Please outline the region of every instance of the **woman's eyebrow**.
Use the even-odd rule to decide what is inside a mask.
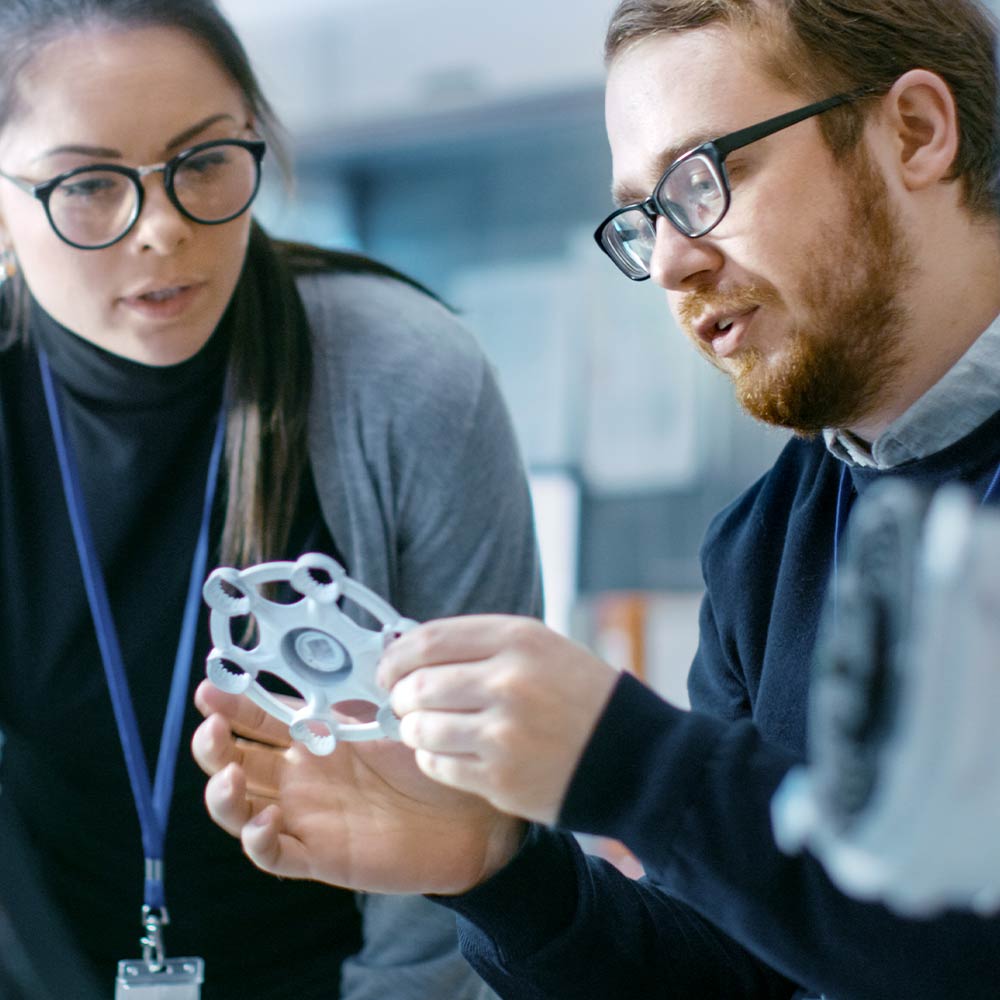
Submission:
[[[46,150],[30,162],[36,162],[54,156],[62,154],[74,154],[103,159],[122,159],[122,151],[108,147],[94,146],[74,143],[56,146]],[[206,118],[181,132],[170,140],[163,148],[168,152],[187,143],[201,132],[217,122],[228,119],[235,122],[233,116],[227,113],[220,113]]]
[[[185,145],[198,134],[217,122],[225,120],[235,121],[236,119],[229,113],[220,113],[206,118],[175,136],[166,145],[164,150],[168,152],[178,147]]]
[[[122,154],[119,150],[103,147],[78,144],[66,144],[50,148],[32,159],[32,163],[54,156],[62,154],[75,154],[95,157],[105,159],[122,159]]]

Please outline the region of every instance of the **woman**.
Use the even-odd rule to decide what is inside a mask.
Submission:
[[[167,904],[166,955],[205,959],[204,998],[464,997],[477,989],[455,951],[453,927],[422,899],[356,897],[312,883],[283,884],[256,871],[203,812],[201,776],[184,751],[198,718],[189,697],[209,648],[203,608],[193,595],[206,570],[323,550],[412,619],[486,610],[537,613],[539,596],[528,495],[508,422],[488,368],[469,338],[438,303],[396,274],[361,259],[273,243],[249,217],[263,155],[274,155],[274,121],[236,37],[210,0],[6,0],[0,8],[0,248],[4,280],[0,324],[0,724],[5,736],[0,782],[0,944],[5,940],[2,908],[13,908],[20,958],[6,945],[7,977],[30,995],[87,996],[87,979],[105,996],[118,961],[139,958],[142,906],[155,924]],[[71,994],[62,985],[72,964],[67,949],[80,953]],[[159,796],[152,811],[143,796],[143,773]],[[103,580],[109,606],[103,619],[96,579]],[[180,641],[186,611],[201,617]],[[117,647],[126,683],[114,679]],[[206,555],[194,557],[202,533]]]

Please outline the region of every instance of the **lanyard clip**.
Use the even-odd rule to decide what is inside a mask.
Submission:
[[[142,911],[142,921],[145,933],[141,940],[143,960],[151,972],[161,972],[165,966],[165,948],[162,928],[169,923],[169,916],[165,907],[157,908],[144,905]]]

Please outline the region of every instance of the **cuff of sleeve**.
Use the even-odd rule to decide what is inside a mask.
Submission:
[[[718,741],[723,724],[715,719],[672,706],[632,675],[623,672],[578,763],[561,808],[557,825],[580,832],[614,838],[628,843],[649,823],[651,809],[656,813],[659,839],[670,833],[661,823],[677,824],[690,794],[694,791],[705,763]]]
[[[499,952],[508,960],[531,956],[571,926],[576,913],[579,898],[576,858],[582,851],[572,835],[531,824],[518,852],[505,867],[481,884],[459,896],[434,896],[434,901],[454,911],[492,939]],[[544,897],[538,894],[539,885],[545,885]]]

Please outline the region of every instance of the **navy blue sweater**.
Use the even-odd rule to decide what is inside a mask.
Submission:
[[[771,471],[714,520],[701,552],[707,592],[702,606],[700,643],[689,681],[693,712],[684,712],[666,703],[630,676],[622,677],[578,766],[559,817],[559,827],[621,839],[643,861],[648,877],[633,883],[604,862],[585,855],[564,831],[532,827],[519,855],[490,881],[445,903],[459,912],[463,952],[503,998],[595,1000],[665,998],[692,1000],[819,996],[840,1000],[974,1000],[1000,997],[1000,920],[953,913],[928,921],[904,921],[880,905],[857,902],[839,892],[811,856],[786,857],[774,846],[769,811],[771,797],[790,766],[805,759],[806,692],[818,621],[831,569],[840,465],[818,440],[790,442]],[[958,479],[984,494],[1000,459],[999,412],[969,436],[941,452],[892,472],[927,488]],[[854,485],[860,494],[882,473],[853,469]]]

